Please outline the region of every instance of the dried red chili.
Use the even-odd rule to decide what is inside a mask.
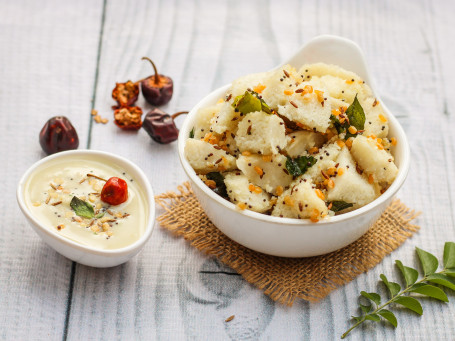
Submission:
[[[174,119],[180,115],[189,113],[186,111],[178,112],[172,115],[172,116],[157,108],[155,108],[148,113],[145,117],[143,127],[152,139],[157,142],[163,144],[167,144],[177,140],[179,132],[175,124]]]
[[[142,124],[141,115],[142,117],[142,109],[139,107],[122,107],[115,110],[114,113],[114,121],[117,126],[122,129],[127,130],[137,130],[141,128]]]
[[[42,148],[47,154],[51,154],[62,151],[77,149],[79,145],[79,141],[77,133],[74,127],[71,123],[66,117],[62,116],[56,116],[49,119],[45,124],[40,132],[39,137],[40,144]]]
[[[142,93],[147,102],[154,106],[158,106],[163,105],[168,103],[172,97],[173,93],[173,82],[171,78],[167,76],[158,73],[157,69],[154,63],[149,57],[144,57],[141,59],[149,61],[152,64],[155,74],[146,78],[141,81],[141,85]]]
[[[128,199],[128,187],[126,181],[120,178],[116,177],[110,177],[107,181],[103,187],[101,194],[101,200],[111,205],[118,205],[124,202]]]
[[[131,106],[135,103],[138,98],[139,92],[139,86],[138,82],[134,83],[129,80],[125,83],[116,83],[116,85],[112,92],[113,99],[117,101],[118,105],[113,107],[114,110],[119,108]]]

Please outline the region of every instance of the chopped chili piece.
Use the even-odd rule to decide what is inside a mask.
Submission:
[[[117,101],[118,105],[113,107],[114,110],[119,108],[132,106],[138,98],[139,92],[139,84],[129,80],[125,83],[116,83],[116,85],[112,92],[113,99]]]
[[[141,116],[142,114],[142,109],[139,107],[123,107],[114,111],[115,124],[120,128],[126,130],[137,130],[141,128],[142,124]]]

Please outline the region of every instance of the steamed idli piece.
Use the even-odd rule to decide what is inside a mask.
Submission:
[[[306,154],[308,150],[315,147],[318,148],[322,147],[326,140],[322,134],[311,131],[305,130],[295,131],[288,135],[290,138],[288,144],[284,150],[290,157],[297,157]]]
[[[257,73],[244,76],[239,78],[232,82],[231,88],[229,92],[231,96],[231,102],[236,97],[243,94],[248,89],[253,89],[265,82],[266,79],[268,79],[270,72],[263,72],[261,73]]]
[[[333,178],[334,183],[334,187],[327,190],[327,199],[330,201],[342,201],[353,204],[357,207],[363,206],[374,200],[378,196],[374,186],[368,182],[367,178],[356,171],[356,164],[347,147],[344,147],[338,156],[336,160],[338,164],[337,176]]]
[[[254,153],[266,155],[271,154],[276,154],[287,145],[288,138],[285,133],[285,128],[283,120],[276,115],[271,115],[261,111],[250,113],[239,123],[235,140],[240,152],[247,151]]]
[[[284,66],[279,68],[274,71],[271,71],[262,84],[266,87],[260,93],[265,102],[272,108],[275,108],[286,103],[285,91],[292,91],[294,86],[298,82],[302,82],[298,78],[295,68],[289,65]]]
[[[319,132],[325,133],[331,124],[331,107],[329,104],[325,103],[324,96],[325,91],[323,89],[317,90],[313,90],[311,87],[311,92],[303,94],[294,92],[293,94],[287,96],[287,101],[282,105],[278,105],[278,113],[292,121]]]
[[[311,180],[304,180],[302,179],[282,193],[278,198],[275,206],[272,212],[272,215],[282,217],[303,219],[307,218],[315,222],[322,218],[326,217],[328,213],[327,207],[323,199],[325,197],[320,190],[315,187]]]
[[[194,126],[194,138],[199,139],[204,137],[211,129],[211,122],[212,118],[216,116],[219,112],[223,104],[221,103],[215,105],[199,109],[196,116]]]
[[[372,175],[373,181],[378,182],[386,182],[387,184],[391,184],[398,174],[398,169],[393,162],[394,158],[389,152],[385,150],[381,143],[379,143],[377,139],[370,137],[370,138],[360,135],[358,135],[354,140],[352,144],[351,153],[354,158],[361,169],[369,175]]]
[[[278,186],[285,188],[292,182],[293,178],[286,169],[286,163],[287,159],[283,154],[263,155],[251,154],[253,155],[240,155],[237,160],[237,167],[247,176],[248,180],[257,185],[258,185],[270,193],[276,194],[276,190]]]
[[[194,170],[199,174],[206,174],[210,172],[231,170],[236,169],[236,158],[230,155],[222,149],[218,149],[213,145],[207,142],[193,138],[186,141],[184,153],[186,158]]]
[[[233,203],[257,212],[262,213],[270,209],[271,208],[270,195],[259,187],[258,187],[251,183],[245,175],[238,172],[230,172],[224,174],[224,180],[229,198]]]

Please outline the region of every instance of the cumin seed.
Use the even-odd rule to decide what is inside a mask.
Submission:
[[[329,179],[329,176],[322,170],[321,169],[321,173],[324,178]]]

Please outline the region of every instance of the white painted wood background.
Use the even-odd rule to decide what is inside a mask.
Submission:
[[[419,246],[441,257],[444,241],[455,241],[455,124],[455,44],[454,2],[430,0],[350,1],[328,0],[312,1],[284,0],[256,1],[187,1],[183,0],[139,1],[104,0],[62,1],[0,0],[0,161],[0,187],[3,193],[0,206],[0,340],[110,340],[114,339],[199,340],[337,340],[350,325],[349,316],[357,313],[357,297],[360,290],[377,291],[379,273],[398,278],[392,262],[399,258],[406,264],[415,264],[414,247]],[[164,109],[171,113],[189,109],[209,91],[243,74],[271,69],[311,37],[325,33],[336,34],[355,40],[364,50],[382,98],[404,125],[412,147],[412,162],[409,176],[399,196],[408,206],[424,212],[418,220],[422,230],[376,267],[317,303],[299,301],[291,308],[277,305],[230,270],[193,250],[182,240],[171,237],[158,226],[142,253],[125,265],[109,269],[95,269],[73,263],[46,246],[27,224],[16,203],[15,190],[20,176],[30,165],[44,156],[38,142],[38,131],[49,117],[62,114],[68,116],[79,132],[80,147],[114,152],[135,162],[147,173],[156,193],[171,190],[186,179],[177,158],[177,144],[157,145],[142,130],[137,133],[122,132],[112,124],[111,91],[116,81],[136,80],[152,73],[150,66],[139,59],[146,55],[154,59],[162,72],[174,77],[175,91],[173,99]],[[455,332],[455,293],[448,291],[450,303],[423,300],[424,315],[420,317],[407,312],[398,312],[399,327],[395,330],[388,325],[367,323],[351,335],[350,340],[453,340]],[[111,120],[107,126],[92,123],[90,113],[92,107]],[[223,321],[230,315],[237,316],[229,324]],[[141,99],[139,105],[149,108]]]

